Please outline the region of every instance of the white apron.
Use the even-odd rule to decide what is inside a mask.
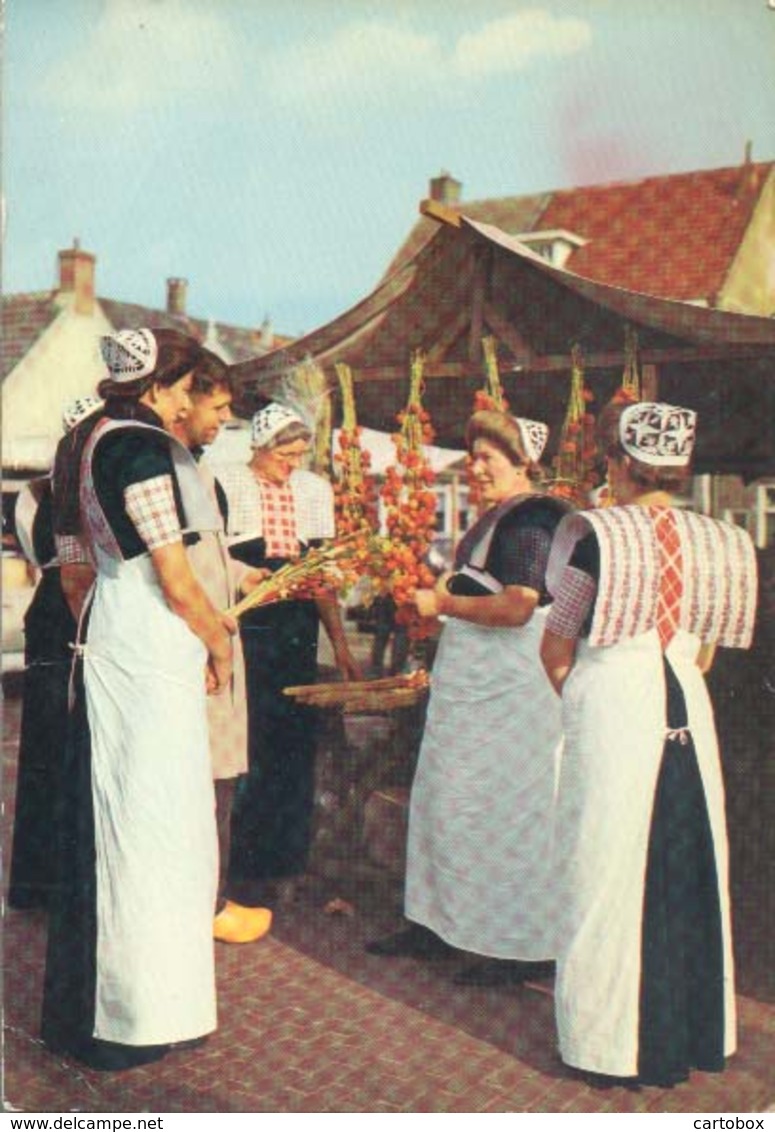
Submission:
[[[247,709],[244,658],[239,633],[232,636],[232,677],[228,688],[220,695],[207,697],[207,710],[211,766],[214,779],[230,779],[247,772],[248,763]],[[245,570],[245,566],[229,557],[224,533],[219,530],[201,532],[199,541],[189,547],[187,553],[194,572],[216,609],[225,610],[235,603],[237,573]],[[212,471],[203,459],[196,465],[203,484],[211,495],[215,507],[215,479]]]
[[[579,642],[577,660],[562,692],[565,736],[557,814],[557,972],[555,1000],[561,1057],[569,1065],[612,1076],[637,1076],[643,897],[653,804],[665,739],[663,656],[655,628],[604,648]],[[728,858],[722,778],[711,705],[703,677],[695,662],[700,643],[697,636],[680,629],[665,653],[682,687],[706,798],[715,851],[723,935],[725,1055],[734,1052],[736,1027],[728,884]]]
[[[555,794],[561,743],[560,701],[550,686],[538,656],[547,609],[537,609],[525,627],[484,627],[451,617],[444,626],[434,667],[430,703],[410,804],[405,915],[429,928],[457,948],[496,958],[543,960],[553,957],[548,928],[552,901],[551,865]]]
[[[216,894],[217,850],[213,786],[209,760],[204,681],[206,649],[181,618],[169,609],[149,556],[122,561],[92,543],[98,573],[84,656],[84,677],[91,738],[97,886],[97,957],[94,1037],[129,1045],[165,1044],[204,1035],[217,1027],[212,922]]]

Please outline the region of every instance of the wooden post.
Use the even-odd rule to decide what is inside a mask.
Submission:
[[[658,399],[659,391],[658,370],[656,364],[643,364],[641,368],[641,396],[644,401],[655,401]]]

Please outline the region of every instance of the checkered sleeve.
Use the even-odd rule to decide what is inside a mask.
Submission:
[[[56,535],[55,540],[57,551],[57,557],[60,565],[75,565],[92,564],[92,560],[87,547],[77,535]]]
[[[593,605],[598,585],[589,574],[575,566],[567,565],[564,570],[559,588],[549,612],[545,628],[557,636],[569,639],[576,639],[581,635],[583,627]]]
[[[160,475],[129,485],[124,492],[124,500],[127,513],[138,533],[150,551],[181,541],[182,535],[174,497],[172,479],[171,475]]]

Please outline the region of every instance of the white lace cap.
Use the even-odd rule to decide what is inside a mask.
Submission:
[[[303,424],[305,423],[299,414],[279,402],[272,402],[254,414],[251,424],[251,448],[265,448],[278,433],[290,424],[296,422]]]
[[[92,394],[79,397],[66,405],[63,410],[62,417],[62,424],[65,432],[69,432],[81,421],[103,406],[103,400],[97,396]]]
[[[100,349],[111,379],[117,382],[130,382],[149,376],[154,372],[157,361],[158,349],[155,337],[149,329],[143,328],[138,330],[123,330],[113,335],[103,336],[100,341]]]
[[[620,419],[620,439],[624,452],[648,465],[684,467],[688,464],[694,447],[697,413],[690,409],[659,402],[640,402],[626,407]]]
[[[539,463],[547,442],[549,434],[548,426],[542,422],[520,417],[514,417],[517,423],[528,460],[533,463]]]

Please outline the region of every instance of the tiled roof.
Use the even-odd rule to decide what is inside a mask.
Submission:
[[[460,202],[449,207],[474,220],[496,226],[508,234],[558,230],[572,232],[589,242],[574,251],[565,265],[568,270],[594,280],[666,298],[688,301],[702,299],[713,305],[736,255],[768,174],[775,168],[775,162],[748,163],[733,167],[651,177],[645,179],[553,191],[542,194]],[[415,225],[389,267],[387,275],[426,243],[437,226],[435,221],[423,216]]]
[[[33,293],[23,293],[4,297],[2,301],[0,328],[0,371],[4,377],[23,359],[43,332],[57,316],[58,309],[54,302],[54,293],[50,291]]]
[[[0,342],[0,371],[4,378],[23,359],[60,311],[56,301],[57,291],[5,295],[2,300],[2,338]],[[98,302],[106,317],[115,329],[149,326],[181,329],[203,343],[212,324],[207,320],[173,315],[166,311],[135,304],[98,297]],[[222,323],[213,323],[219,343],[225,348],[230,362],[243,361],[266,353],[268,348],[262,341],[260,329],[249,329]],[[271,349],[286,345],[293,340],[287,336],[274,335]]]
[[[624,288],[685,301],[703,299],[713,306],[736,254],[769,171],[775,167],[772,162],[644,179],[632,182],[556,191],[534,226],[540,229],[564,228],[590,241],[573,253],[566,267],[578,275]]]
[[[465,202],[455,206],[447,206],[461,212],[472,219],[492,224],[511,235],[532,230],[537,219],[545,209],[551,194],[543,193],[534,195],[509,197],[499,199]],[[408,237],[391,262],[383,279],[411,259],[434,235],[438,227],[437,221],[422,216],[413,227]]]
[[[262,342],[260,328],[249,329],[218,322],[213,323],[209,320],[171,314],[165,310],[159,310],[135,304],[99,298],[100,305],[114,328],[137,328],[143,326],[179,329],[203,342],[208,334],[208,328],[214,328],[218,339],[228,353],[230,361],[237,362],[266,353],[268,348]],[[292,341],[287,337],[274,335],[272,349]]]

